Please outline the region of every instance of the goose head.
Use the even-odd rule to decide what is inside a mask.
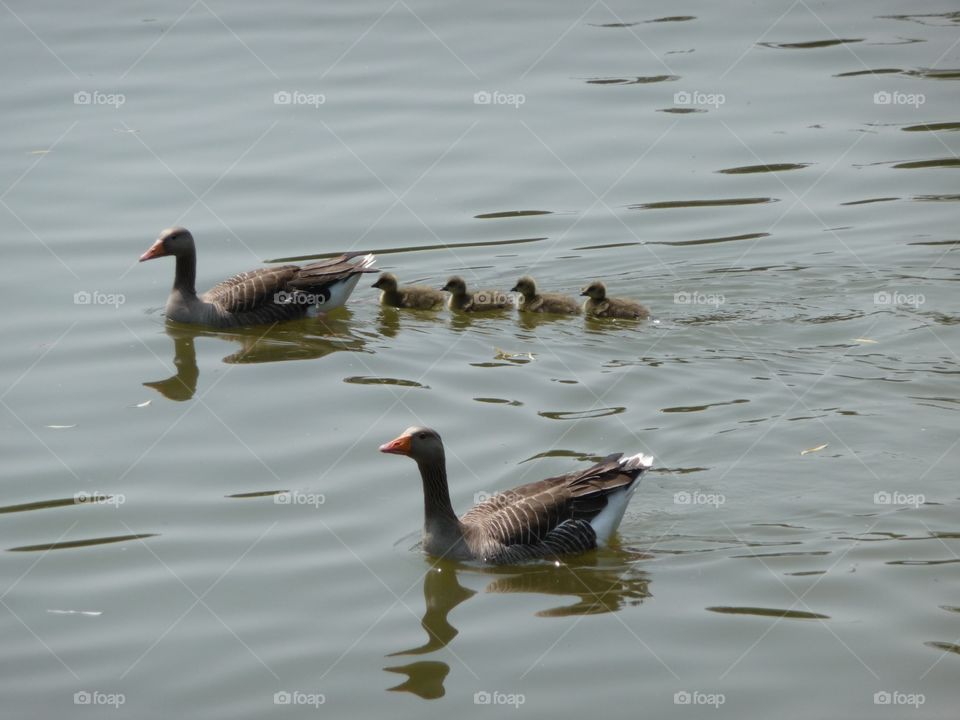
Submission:
[[[441,290],[447,291],[459,296],[467,294],[466,284],[462,277],[458,276],[451,276]]]
[[[381,274],[379,278],[373,283],[371,287],[380,289],[389,292],[398,290],[398,282],[396,276],[391,273],[386,272]]]
[[[157,239],[149,249],[139,258],[140,262],[160,257],[171,255],[175,256],[188,255],[195,252],[194,238],[186,228],[175,226],[162,231]]]
[[[604,283],[600,281],[595,281],[582,289],[581,296],[586,296],[596,301],[604,301],[606,294],[606,288]]]
[[[531,298],[535,296],[537,292],[536,284],[533,278],[530,276],[525,275],[520,278],[510,292],[519,292],[526,298]]]
[[[413,459],[419,464],[424,463],[431,464],[444,462],[444,450],[441,438],[436,431],[425,427],[412,426],[408,428],[399,436],[393,440],[380,446],[380,452],[392,454],[404,455]]]

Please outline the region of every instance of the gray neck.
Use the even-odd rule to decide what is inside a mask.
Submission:
[[[188,296],[196,296],[195,284],[196,272],[196,255],[195,251],[187,251],[176,255],[176,263],[175,276],[173,288]]]
[[[462,528],[450,501],[445,465],[445,458],[442,456],[428,461],[418,462],[423,487],[425,524],[424,534],[430,544],[441,542],[446,549],[462,539]]]

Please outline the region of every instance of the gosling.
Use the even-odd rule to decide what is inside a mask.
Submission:
[[[441,289],[451,293],[448,303],[450,309],[456,311],[470,312],[500,310],[508,307],[512,304],[509,296],[505,293],[495,290],[483,290],[468,294],[465,281],[460,276],[452,276]]]
[[[441,309],[446,299],[442,292],[429,287],[414,285],[399,286],[395,274],[384,272],[371,287],[381,289],[380,300],[381,305],[392,307],[427,310]]]
[[[556,293],[538,293],[535,281],[531,276],[522,276],[510,292],[519,292],[522,297],[518,310],[525,312],[576,315],[581,313],[580,305],[573,297]]]
[[[636,301],[620,298],[607,298],[606,293],[606,287],[602,281],[594,281],[583,289],[581,295],[588,298],[584,303],[584,311],[589,315],[600,318],[647,319],[650,314],[648,309]]]

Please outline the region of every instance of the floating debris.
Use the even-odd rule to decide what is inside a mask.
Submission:
[[[828,443],[824,443],[824,444],[814,447],[802,450],[800,453],[801,456],[812,453],[818,452],[828,447]]]

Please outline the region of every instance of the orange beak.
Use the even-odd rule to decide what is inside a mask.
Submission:
[[[140,256],[139,261],[141,262],[163,256],[168,254],[165,249],[162,240],[158,239],[147,251]]]
[[[408,455],[410,450],[411,440],[410,435],[402,435],[389,442],[384,444],[379,447],[380,452],[393,454]]]

